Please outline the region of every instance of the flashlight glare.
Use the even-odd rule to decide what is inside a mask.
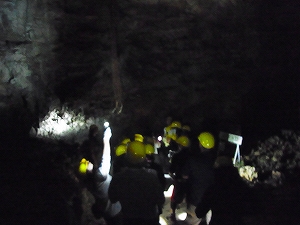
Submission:
[[[181,212],[183,213],[179,213],[178,216],[177,214],[178,220],[183,221],[186,219],[187,215],[187,213],[185,212]]]
[[[169,189],[166,191],[164,191],[164,196],[167,197],[171,197],[173,192],[174,187],[173,183],[172,185],[170,185]]]
[[[92,171],[93,169],[93,164],[90,162],[89,161],[87,168],[88,171]]]
[[[162,225],[167,225],[167,223],[165,219],[160,216],[159,220],[159,224]]]

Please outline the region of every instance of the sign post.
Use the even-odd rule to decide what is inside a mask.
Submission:
[[[239,146],[242,144],[242,140],[243,140],[242,136],[237,135],[229,133],[225,133],[221,132],[220,134],[220,138],[223,139],[227,139],[227,141],[233,144],[236,144],[236,148],[233,160],[233,164],[235,165],[236,161],[240,162],[241,157],[240,156],[240,150]]]
[[[230,134],[229,132],[228,137],[228,142],[235,144],[236,144],[236,149],[233,161],[234,166],[236,162],[236,161],[240,162],[240,149],[239,147],[242,143],[242,138],[243,140],[242,136],[234,135],[236,134]]]

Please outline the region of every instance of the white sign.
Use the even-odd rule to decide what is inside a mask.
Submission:
[[[238,145],[241,145],[242,143],[242,138],[243,140],[242,136],[240,136],[228,133],[228,142]]]

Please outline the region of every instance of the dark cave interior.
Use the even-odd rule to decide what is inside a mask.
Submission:
[[[113,132],[111,143],[113,149],[126,136],[141,133],[148,136],[161,134],[165,124],[165,117],[170,116],[190,125],[195,136],[205,129],[217,135],[222,131],[243,136],[242,154],[248,154],[253,150],[261,150],[260,143],[284,130],[299,131],[300,117],[299,67],[300,5],[298,1],[194,0],[121,0],[84,0],[29,1],[5,0],[0,2],[0,141],[1,161],[3,185],[1,213],[1,224],[79,224],[77,216],[81,209],[76,208],[77,184],[70,177],[69,171],[73,168],[77,148],[86,136],[89,125],[96,124],[102,127],[103,121],[109,121]],[[270,218],[276,214],[275,218],[262,224],[300,224],[296,212],[299,208],[299,183],[288,184],[287,195],[274,198],[279,192],[269,190],[267,199],[275,204],[284,204],[284,210],[266,208]],[[300,142],[297,138],[294,149],[300,152]],[[270,148],[275,152],[282,145]],[[299,163],[294,170],[299,172]]]

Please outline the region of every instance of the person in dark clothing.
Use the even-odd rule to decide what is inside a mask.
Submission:
[[[187,193],[186,197],[187,209],[187,215],[186,222],[189,224],[197,224],[202,220],[195,215],[195,209],[201,200],[204,193],[209,186],[213,183],[214,179],[213,166],[215,159],[214,150],[215,142],[214,138],[212,134],[208,132],[203,132],[198,136],[199,144],[199,149],[196,149],[192,152],[187,160],[187,162],[182,170],[182,176],[186,182]]]
[[[145,167],[145,150],[144,143],[134,140],[136,141],[129,142],[126,155],[127,165],[119,172],[113,176],[108,192],[110,198],[113,203],[118,201],[122,204],[123,225],[159,225],[159,216],[165,200],[164,194],[157,176],[156,171]]]
[[[100,164],[103,151],[103,142],[99,136],[99,129],[97,125],[94,124],[90,126],[89,130],[88,139],[83,142],[80,148],[80,157],[82,158],[89,159],[89,160],[94,166],[94,167],[98,168]]]
[[[126,154],[122,154],[122,155],[117,156],[114,158],[113,165],[113,175],[116,174],[122,170],[122,167],[123,169],[126,165]]]
[[[160,147],[157,149],[158,153],[158,160],[160,165],[162,165],[163,170],[164,174],[168,174],[169,172],[170,162],[173,155],[178,148],[178,145],[175,140],[171,139],[169,139],[168,141],[168,145],[167,147],[163,141],[162,140]]]
[[[186,195],[186,183],[184,179],[182,177],[182,170],[187,160],[190,151],[189,146],[190,148],[190,141],[188,137],[186,136],[181,136],[177,139],[178,147],[178,151],[175,152],[171,160],[170,168],[169,169],[169,175],[172,177],[174,186],[170,204],[172,212],[170,219],[174,221],[176,220],[176,209],[179,204],[182,203]]]
[[[129,138],[125,138],[115,149],[115,153],[113,161],[113,174],[115,174],[121,171],[122,168],[126,166],[126,155],[128,143],[132,142],[131,141]]]
[[[181,122],[179,121],[171,121],[172,117],[168,117],[167,120],[167,125],[164,129],[164,135],[163,135],[160,148],[158,150],[158,154],[160,161],[160,163],[163,167],[164,173],[168,175],[170,164],[170,162],[173,155],[178,148],[178,144],[177,144],[176,140],[179,136],[181,131]]]
[[[212,218],[209,225],[240,225],[244,224],[242,220],[243,215],[247,212],[246,207],[247,203],[251,202],[254,196],[250,189],[240,176],[237,168],[233,166],[233,163],[231,157],[224,156],[220,156],[216,159],[214,173],[215,171],[215,182],[207,189],[203,195],[202,200],[198,204],[195,210],[195,212],[198,218],[202,218],[210,210],[212,210]]]
[[[148,143],[146,144],[145,145],[145,150],[146,156],[147,168],[150,168],[155,170],[157,174],[159,180],[163,191],[165,190],[166,184],[166,179],[164,175],[163,169],[161,165],[155,162],[154,154],[155,150],[153,145]]]

